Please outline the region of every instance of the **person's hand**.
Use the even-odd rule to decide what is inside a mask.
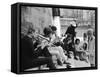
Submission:
[[[48,43],[46,40],[43,40],[41,44],[41,47],[42,49],[49,44]]]

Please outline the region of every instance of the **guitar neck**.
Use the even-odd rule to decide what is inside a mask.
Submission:
[[[49,39],[40,34],[38,34],[39,37],[48,41],[51,41]]]

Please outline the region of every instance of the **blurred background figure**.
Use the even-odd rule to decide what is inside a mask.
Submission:
[[[88,37],[88,46],[89,56],[89,60],[92,68],[93,67],[95,66],[95,38],[93,34],[93,29],[88,29],[87,33]]]
[[[87,43],[88,41],[87,33],[83,33],[83,42]]]

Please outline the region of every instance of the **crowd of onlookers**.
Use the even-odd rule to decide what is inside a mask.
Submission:
[[[28,34],[24,36],[21,40],[21,71],[25,71],[24,70],[29,68],[38,67],[42,65],[46,64],[46,68],[47,67],[50,69],[57,69],[57,65],[63,66],[61,65],[66,64],[66,68],[70,68],[71,63],[68,62],[68,59],[73,57],[75,60],[79,60],[84,61],[88,63],[90,63],[90,64],[92,67],[95,66],[95,38],[93,34],[93,29],[88,29],[86,33],[83,34],[83,41],[80,41],[80,39],[76,37],[76,34],[75,29],[77,28],[77,24],[71,24],[66,31],[63,37],[58,37],[56,32],[57,30],[58,29],[54,26],[50,25],[49,27],[45,27],[43,31],[43,33],[42,35],[37,33],[35,29],[29,28],[27,33]]]

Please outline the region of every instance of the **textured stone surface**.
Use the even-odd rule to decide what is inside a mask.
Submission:
[[[27,31],[29,27],[31,27],[36,30],[38,30],[39,33],[42,33],[44,27],[49,26],[51,23],[52,25],[52,13],[51,8],[36,7],[35,7],[22,7],[21,10],[21,32],[25,34],[26,34]]]

